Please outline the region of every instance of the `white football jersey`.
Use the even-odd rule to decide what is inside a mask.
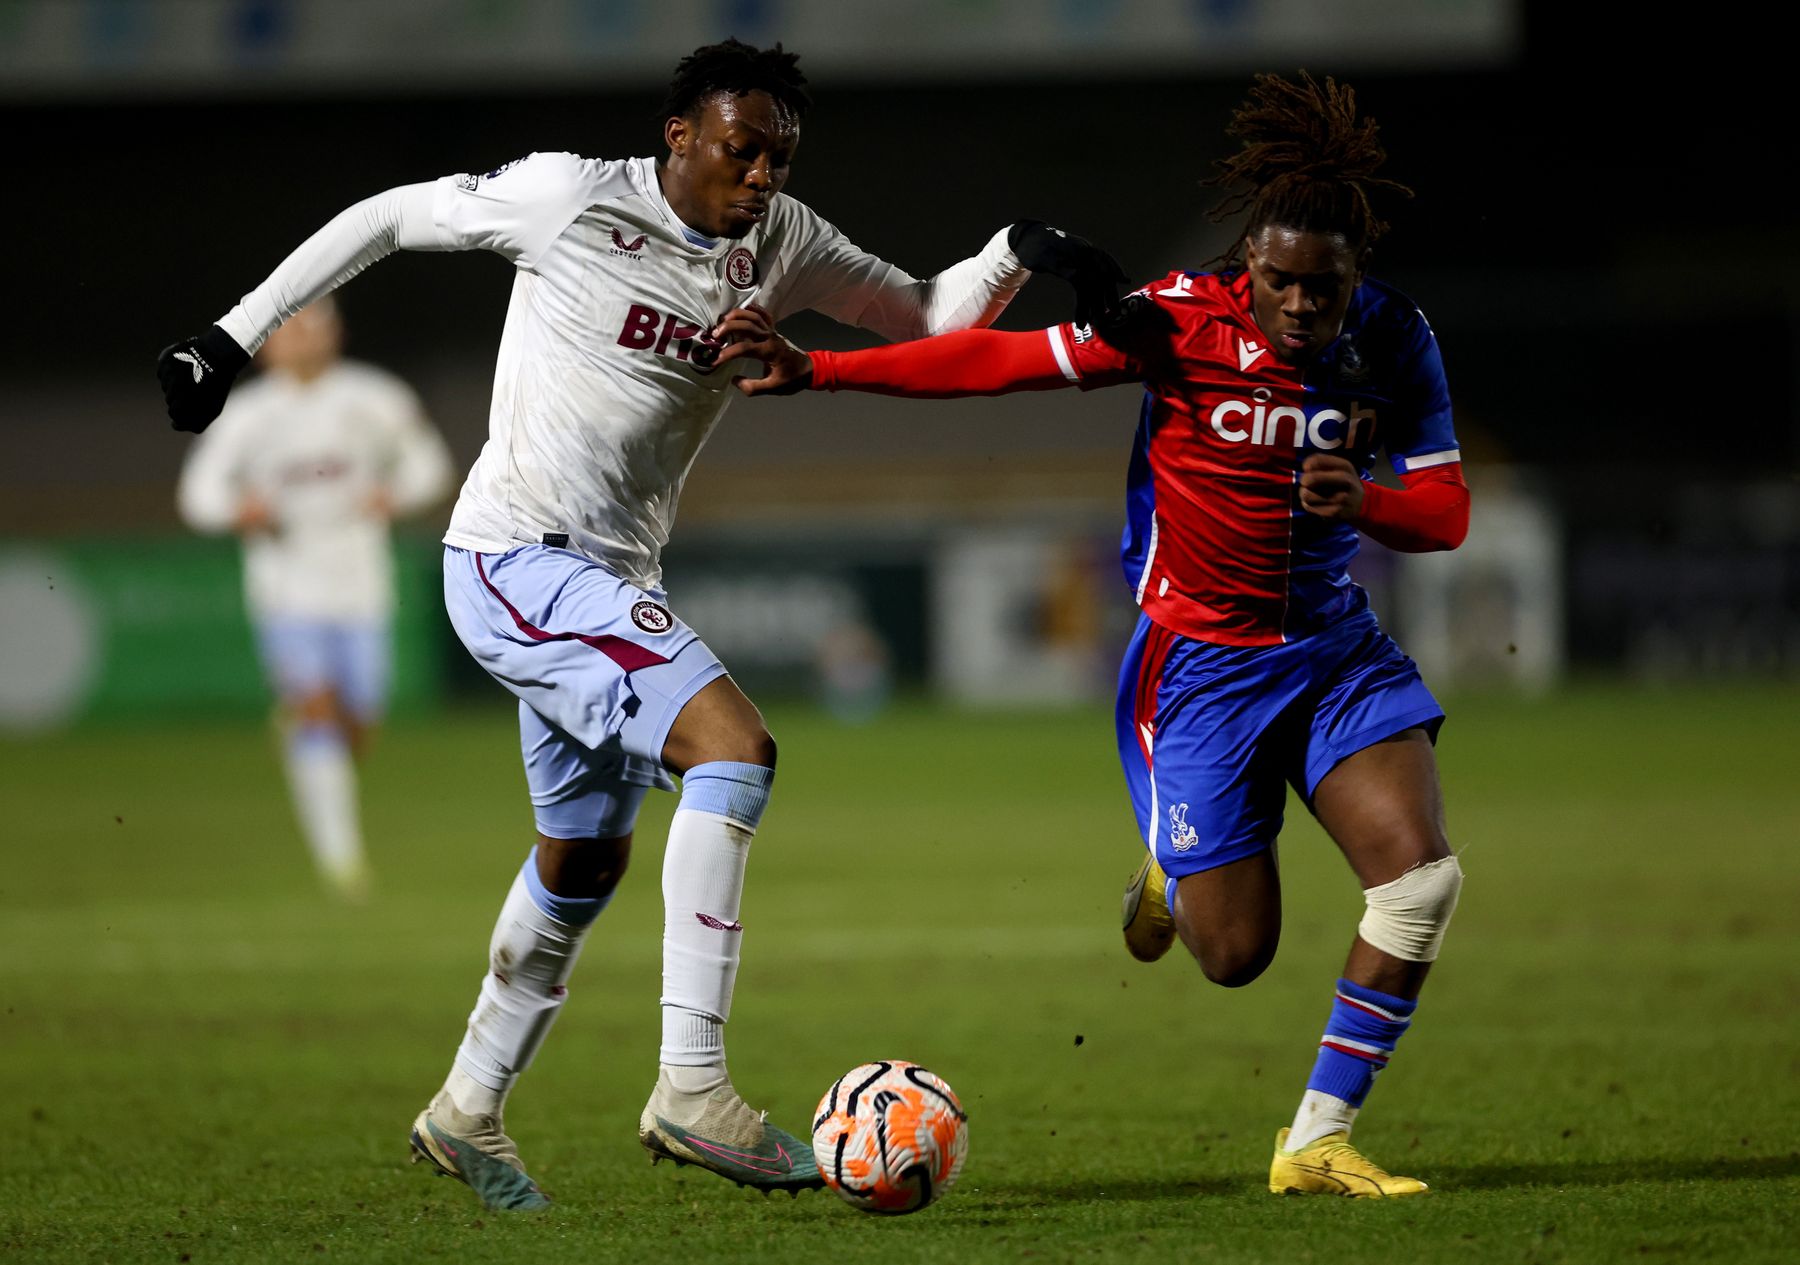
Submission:
[[[392,191],[347,210],[299,250],[219,324],[248,349],[300,306],[394,249],[488,249],[507,257],[518,269],[496,364],[488,440],[462,488],[445,541],[474,551],[500,552],[522,543],[559,539],[641,587],[656,588],[681,488],[699,450],[730,399],[738,365],[718,371],[708,330],[730,309],[755,301],[778,319],[807,307],[898,341],[990,323],[1028,277],[999,231],[982,252],[923,282],[861,250],[804,205],[782,194],[772,199],[768,215],[743,238],[708,241],[681,224],[662,195],[655,159],[596,160],[565,153],[536,153],[484,175],[460,175]]]
[[[178,489],[178,506],[189,525],[211,533],[231,530],[246,499],[266,505],[275,530],[251,534],[244,542],[246,597],[254,615],[360,622],[387,618],[393,606],[392,560],[388,537],[388,514],[409,514],[448,492],[453,469],[447,448],[427,421],[415,392],[393,375],[363,363],[340,361],[308,383],[284,373],[270,372],[234,390],[220,416],[190,448]]]

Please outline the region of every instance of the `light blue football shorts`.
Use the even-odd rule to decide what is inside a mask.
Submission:
[[[274,689],[286,701],[330,690],[353,717],[366,724],[378,720],[385,708],[391,674],[391,643],[386,620],[338,621],[269,614],[256,618],[255,627],[259,654]]]
[[[630,833],[647,788],[674,789],[661,752],[681,707],[726,670],[696,634],[670,612],[660,591],[640,589],[575,551],[531,543],[496,555],[445,547],[445,603],[452,626],[477,662],[520,700],[521,748],[538,830],[552,839],[609,838]]]

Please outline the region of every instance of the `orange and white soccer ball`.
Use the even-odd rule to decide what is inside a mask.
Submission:
[[[911,1062],[888,1060],[861,1065],[837,1080],[822,1098],[814,1115],[812,1143],[819,1171],[828,1186],[855,1207],[868,1212],[897,1215],[920,1210],[945,1193],[957,1180],[967,1154],[967,1117],[954,1091],[942,1078]]]

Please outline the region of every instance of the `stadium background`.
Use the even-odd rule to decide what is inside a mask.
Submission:
[[[537,147],[607,155],[653,151],[659,90],[680,51],[727,27],[801,48],[819,99],[790,188],[869,247],[921,274],[962,256],[1014,218],[1043,217],[1106,244],[1136,279],[1203,265],[1225,245],[1196,183],[1223,149],[1222,123],[1253,68],[1307,66],[1353,79],[1417,199],[1396,204],[1374,270],[1421,302],[1441,335],[1480,513],[1497,515],[1462,556],[1399,568],[1371,548],[1364,577],[1438,681],[1555,680],[1574,670],[1648,679],[1792,674],[1800,664],[1793,214],[1751,187],[1780,188],[1795,159],[1750,120],[1781,115],[1752,55],[1714,72],[1705,56],[1608,60],[1560,12],[1496,0],[1331,6],[951,3],[887,9],[822,4],[416,3],[375,7],[223,0],[207,5],[20,4],[9,7],[3,85],[13,176],[9,275],[20,332],[0,345],[11,456],[0,469],[0,590],[7,594],[0,713],[17,724],[138,708],[255,706],[259,690],[225,572],[229,547],[184,539],[169,494],[187,440],[163,432],[145,365],[163,341],[211,321],[307,233],[352,201],[396,183],[491,167]],[[801,692],[875,630],[900,680],[960,696],[1103,696],[1125,612],[1109,555],[1136,399],[1121,391],[939,405],[814,398],[733,408],[696,467],[668,564],[673,599],[752,685]],[[479,448],[508,268],[494,257],[400,255],[344,291],[353,351],[416,382],[464,466]],[[403,698],[484,686],[436,618],[424,547]],[[1065,316],[1067,294],[1039,280],[1001,321],[1025,329]],[[803,343],[855,346],[857,332],[805,317],[792,325]],[[410,527],[416,542],[432,539],[448,507]]]
[[[401,699],[367,779],[367,815],[384,886],[371,916],[328,910],[310,885],[264,725],[233,545],[193,539],[174,520],[173,485],[188,439],[168,430],[151,372],[155,350],[204,326],[309,232],[352,201],[397,183],[486,169],[533,149],[655,153],[664,82],[693,45],[731,33],[801,51],[817,100],[789,188],[862,244],[921,274],[962,257],[1009,221],[1042,217],[1105,244],[1142,279],[1202,265],[1225,245],[1197,184],[1253,71],[1306,68],[1347,78],[1382,125],[1401,202],[1373,267],[1429,314],[1444,349],[1479,517],[1457,555],[1399,560],[1370,548],[1360,576],[1452,705],[1444,762],[1458,844],[1473,849],[1469,894],[1425,1025],[1384,1079],[1388,1151],[1432,1155],[1440,1200],[1428,1223],[1271,1211],[1250,1198],[1270,1128],[1302,1078],[1352,896],[1322,855],[1285,866],[1290,904],[1283,963],[1249,994],[1200,996],[1189,971],[1126,973],[1110,928],[1116,881],[1131,861],[1104,703],[1130,613],[1112,555],[1136,396],[1127,389],[954,404],[842,397],[737,403],[699,460],[666,561],[672,601],[770,708],[783,750],[782,847],[758,861],[753,895],[765,933],[741,989],[733,1069],[796,1115],[829,1077],[875,1050],[899,1050],[985,1087],[973,1190],[907,1233],[920,1260],[1209,1247],[1215,1259],[1606,1259],[1646,1251],[1777,1260],[1796,1183],[1794,681],[1800,671],[1800,229],[1785,83],[1762,8],[1730,20],[1575,17],[1521,0],[23,0],[0,6],[0,124],[7,136],[8,337],[0,340],[0,1048],[15,1083],[0,1122],[34,1158],[0,1167],[0,1243],[34,1259],[286,1258],[321,1245],[378,1260],[441,1250],[446,1225],[465,1259],[561,1255],[550,1229],[483,1246],[453,1193],[433,1190],[423,1212],[339,1214],[345,1182],[372,1210],[394,1203],[392,1137],[466,1003],[471,961],[524,828],[507,708],[442,621],[434,537],[448,506],[404,529]],[[666,1240],[666,1187],[588,1138],[628,1139],[633,1103],[591,1092],[582,1052],[609,1040],[653,1043],[655,899],[611,913],[622,980],[584,970],[584,1008],[570,1007],[522,1126],[556,1160],[559,1199],[620,1209],[625,1221],[552,1226],[646,1254]],[[419,388],[465,467],[485,435],[486,395],[508,291],[508,266],[488,255],[393,255],[343,293],[352,354],[395,369]],[[793,1224],[840,1235],[832,1255],[784,1238],[786,1213],[736,1204],[698,1178],[676,1185],[694,1235],[783,1244],[784,1259],[893,1259],[897,1239],[806,1203]],[[1126,1093],[1146,1060],[1178,1060],[1228,1089],[1202,1097],[1193,1144],[1167,1147],[1165,1113]],[[1035,280],[999,323],[1027,329],[1066,315],[1067,294]],[[821,975],[849,963],[852,994],[941,1000],[925,1014],[821,993]],[[790,326],[803,345],[857,346],[861,335],[818,319]],[[819,1039],[792,1054],[745,1023],[796,1024]],[[142,1089],[137,1051],[176,1073],[180,1094]],[[285,1132],[259,1111],[276,1087],[303,1102]],[[1143,1015],[1205,1012],[1204,1044]],[[1296,805],[1283,858],[1318,851]],[[849,905],[854,943],[818,911]],[[932,901],[894,898],[928,869]],[[991,993],[1003,987],[1009,1031],[996,1034]],[[869,900],[868,857],[891,885]]]

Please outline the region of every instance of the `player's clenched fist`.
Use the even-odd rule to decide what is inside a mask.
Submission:
[[[1303,461],[1299,478],[1299,498],[1302,508],[1318,517],[1342,521],[1353,521],[1360,513],[1364,498],[1364,483],[1355,465],[1346,458],[1313,453]]]
[[[157,372],[173,428],[199,434],[219,415],[234,378],[249,361],[249,355],[217,324],[202,334],[168,346],[159,353]]]

